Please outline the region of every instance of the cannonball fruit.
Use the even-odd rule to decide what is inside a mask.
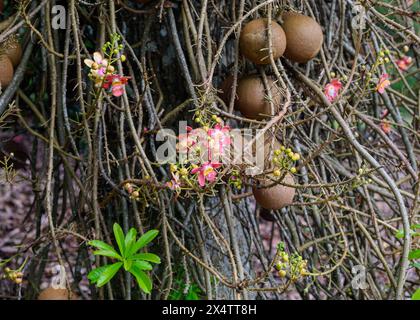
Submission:
[[[268,179],[260,181],[260,185],[253,187],[253,194],[256,201],[262,208],[270,210],[277,210],[291,204],[293,200],[295,193],[295,188],[284,186],[280,184],[277,184],[271,187],[264,188],[264,186],[268,186],[274,184],[273,180]],[[294,184],[294,179],[292,175],[288,173],[284,178],[282,182],[289,184]]]
[[[244,26],[241,32],[240,39],[240,49],[242,54],[253,63],[261,65],[270,64],[269,52],[268,25],[268,20],[264,18],[256,19],[251,21]],[[280,25],[273,20],[271,26],[272,50],[273,58],[276,59],[282,56],[286,47],[286,37],[285,33]]]
[[[63,288],[55,289],[52,287],[47,288],[41,291],[38,297],[38,300],[78,300],[78,299],[77,295],[73,292],[69,292],[68,290]]]
[[[0,58],[0,84],[2,89],[3,89],[9,85],[13,78],[14,71],[12,62],[10,60],[6,55],[1,55]]]
[[[309,61],[317,55],[321,48],[323,41],[323,33],[321,27],[315,20],[310,17],[292,12],[283,13],[283,24],[282,26],[286,36],[286,40],[287,44],[285,49],[284,56],[288,59],[295,62],[302,63]]]
[[[13,40],[7,42],[3,49],[5,55],[9,58],[12,63],[14,67],[18,66],[21,60],[22,56],[22,49],[20,44],[18,40]]]
[[[261,120],[268,116],[273,116],[270,103],[267,98],[268,94],[265,89],[263,80],[257,75],[250,75],[244,77],[239,80],[236,92],[237,98],[236,103],[236,107],[244,117],[257,120]],[[282,95],[279,88],[270,77],[266,80],[270,89],[274,111],[276,113],[282,101]]]

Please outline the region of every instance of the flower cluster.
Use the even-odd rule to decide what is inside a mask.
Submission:
[[[378,93],[382,94],[384,93],[386,88],[391,84],[389,80],[389,75],[386,73],[385,73],[380,76],[380,77],[377,84],[376,89],[378,92]]]
[[[333,78],[324,88],[324,93],[329,102],[333,102],[337,97],[339,95],[339,91],[342,89],[342,85],[341,81],[337,78]]]
[[[361,72],[363,77],[365,81],[365,88],[371,87],[373,91],[374,90],[381,94],[383,94],[386,88],[391,84],[389,79],[389,75],[385,72],[386,73],[380,73],[380,65],[391,63],[389,57],[391,53],[388,49],[385,50],[381,50],[378,54],[375,62],[370,68],[366,65],[361,65]],[[375,74],[379,74],[379,78],[375,77]]]
[[[7,267],[5,268],[4,269],[4,273],[3,278],[7,279],[17,284],[21,284],[23,280],[23,274],[21,271],[11,270],[11,269]]]
[[[292,148],[287,148],[284,146],[280,146],[280,149],[274,150],[274,156],[272,159],[273,164],[275,167],[273,174],[275,177],[279,177],[282,175],[282,171],[286,170],[293,174],[297,172],[295,165],[294,165],[296,161],[300,160],[300,154],[293,152]]]
[[[126,183],[124,186],[125,191],[129,194],[130,199],[138,201],[140,198],[140,189],[135,185],[130,183]]]
[[[242,182],[240,174],[238,170],[232,170],[231,174],[230,175],[228,183],[232,186],[239,190],[240,189],[242,188]]]
[[[410,67],[413,61],[412,57],[405,55],[409,50],[409,48],[406,44],[402,49],[403,53],[399,53],[398,55],[399,59],[396,62],[396,64],[400,70],[405,71],[407,71]]]
[[[89,77],[94,83],[97,89],[102,88],[109,91],[113,96],[118,97],[123,95],[125,86],[130,78],[115,73],[116,71],[113,65],[118,60],[124,62],[126,59],[125,55],[121,54],[120,52],[124,46],[118,44],[118,42],[121,38],[118,34],[114,34],[111,41],[108,42],[103,46],[102,51],[106,57],[104,57],[102,53],[96,51],[93,55],[93,60],[89,59],[84,60],[85,65],[90,68]]]
[[[296,281],[300,278],[308,274],[306,267],[307,267],[307,261],[302,258],[298,253],[294,253],[289,256],[284,250],[284,244],[279,244],[278,249],[278,259],[275,265],[277,271],[280,278],[289,277],[291,281]]]
[[[222,166],[221,161],[226,155],[228,148],[231,144],[230,128],[223,124],[222,120],[216,115],[211,115],[211,122],[203,123],[199,113],[196,112],[195,122],[204,125],[198,128],[186,127],[186,133],[182,133],[178,137],[177,149],[180,155],[180,164],[171,164],[170,170],[171,172],[171,180],[166,184],[168,188],[179,193],[184,185],[193,188],[196,180],[200,188],[204,188],[209,183],[214,183],[217,179],[219,173],[217,169]]]
[[[388,120],[384,119],[383,119],[380,124],[380,126],[383,132],[387,134],[390,134],[392,130],[392,128],[391,124]]]
[[[364,185],[370,184],[372,183],[372,179],[366,177],[366,176],[368,173],[368,168],[364,166],[358,169],[358,174],[354,180],[352,182],[351,187],[352,189],[356,189]]]
[[[413,61],[411,57],[409,56],[402,56],[401,58],[396,61],[396,63],[400,70],[405,71],[407,71],[412,63]]]
[[[209,161],[214,162],[224,156],[228,146],[231,144],[230,132],[230,128],[219,123],[217,123],[213,128],[203,127],[194,129],[188,126],[186,129],[187,132],[179,135],[179,141],[177,145],[177,149],[182,155],[186,156],[190,162],[196,162],[196,163]]]

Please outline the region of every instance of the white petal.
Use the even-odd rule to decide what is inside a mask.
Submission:
[[[99,64],[102,64],[103,57],[102,56],[99,52],[95,52],[93,55],[94,57],[94,61]]]
[[[90,68],[91,68],[94,62],[95,61],[93,61],[89,59],[85,59],[84,61],[85,65],[86,65]]]

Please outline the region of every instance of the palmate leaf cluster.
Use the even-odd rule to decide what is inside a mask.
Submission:
[[[116,263],[104,265],[92,270],[88,275],[88,279],[98,287],[102,287],[111,280],[122,267],[134,276],[141,290],[146,293],[150,293],[152,289],[152,281],[147,272],[153,269],[152,263],[160,264],[161,260],[157,254],[138,252],[152,241],[158,235],[159,231],[155,230],[150,230],[137,239],[137,229],[131,228],[125,236],[120,225],[116,223],[113,226],[114,236],[118,247],[118,251],[111,245],[99,240],[93,240],[88,243],[99,250],[94,251],[94,255],[104,256],[116,260]]]

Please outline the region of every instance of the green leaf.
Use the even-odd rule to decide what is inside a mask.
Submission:
[[[420,300],[420,288],[418,288],[412,296],[411,299],[414,300]]]
[[[133,261],[133,266],[141,270],[145,270],[149,271],[153,269],[152,265],[148,262],[146,261],[136,260],[138,261]]]
[[[136,240],[137,232],[135,228],[131,228],[127,234],[126,233],[125,241],[125,245],[126,257],[129,257],[132,253],[132,247]]]
[[[130,259],[135,260],[142,260],[152,262],[160,265],[161,261],[160,257],[152,253],[139,253],[141,254],[136,254],[130,257]]]
[[[402,230],[398,230],[395,235],[396,238],[401,239],[404,237],[404,231]]]
[[[134,245],[132,249],[132,253],[136,253],[137,251],[145,246],[149,243],[158,235],[159,231],[157,230],[150,230],[140,237],[136,243]]]
[[[110,245],[102,241],[98,240],[93,240],[88,242],[88,244],[91,246],[97,247],[98,249],[110,251],[115,251],[113,252],[117,253],[115,249]]]
[[[185,298],[185,300],[200,300],[199,296],[200,290],[197,286],[193,284],[189,287],[188,292]]]
[[[114,235],[118,245],[120,252],[123,257],[125,257],[125,243],[124,234],[122,229],[119,224],[115,223],[114,223],[113,227]]]
[[[107,269],[109,265],[107,265],[93,269],[89,272],[88,276],[87,276],[91,283],[96,283],[103,272]]]
[[[129,271],[132,266],[133,261],[131,260],[124,260],[124,269],[127,271]]]
[[[99,250],[92,252],[96,255],[104,256],[120,260],[122,260],[122,258],[119,254],[114,251],[106,250]]]
[[[411,263],[411,267],[413,267],[417,269],[420,269],[420,263],[416,262],[412,262],[414,263]]]
[[[420,249],[415,249],[417,250],[413,250],[409,252],[408,259],[411,260],[420,259]]]
[[[145,293],[150,293],[152,289],[152,284],[151,280],[147,274],[146,274],[133,264],[132,269],[131,267],[130,271],[136,279],[139,286]]]
[[[139,253],[130,257],[130,259],[137,260],[143,260],[148,261],[159,264],[160,262],[160,257],[152,253]]]
[[[412,237],[416,237],[420,236],[420,234],[419,232],[415,232],[415,230],[420,229],[418,224],[417,224],[410,226],[410,236]],[[403,238],[405,234],[403,230],[398,230],[395,235],[397,238],[401,239]]]
[[[101,287],[110,281],[118,271],[121,267],[123,264],[122,262],[118,262],[116,263],[111,265],[107,265],[105,269],[102,272],[97,281],[97,287]]]

